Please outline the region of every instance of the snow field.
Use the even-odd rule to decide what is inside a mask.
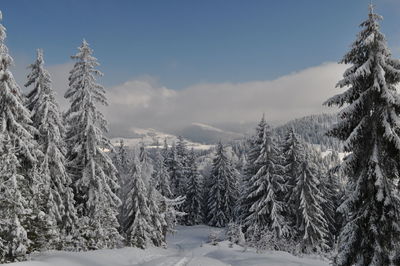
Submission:
[[[33,256],[31,261],[8,264],[11,266],[186,266],[221,266],[225,265],[240,266],[326,266],[330,264],[317,258],[297,257],[285,252],[273,251],[267,251],[263,253],[258,253],[249,247],[245,252],[243,247],[235,245],[230,249],[228,241],[223,241],[214,246],[206,243],[211,230],[219,230],[222,237],[224,229],[218,229],[203,225],[189,227],[183,226],[178,226],[177,233],[168,237],[168,248],[151,248],[144,250],[136,248],[127,248],[108,250],[101,250],[85,252],[75,252],[51,251]]]

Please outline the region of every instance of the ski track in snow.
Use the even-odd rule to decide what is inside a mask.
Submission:
[[[189,227],[181,226],[177,228],[177,233],[168,237],[168,248],[149,248],[145,250],[134,248],[126,248],[110,250],[102,250],[86,252],[75,252],[51,251],[33,256],[31,261],[7,264],[11,266],[228,266],[226,265],[236,266],[329,266],[328,262],[313,258],[299,258],[285,252],[273,251],[266,251],[260,254],[249,248],[245,252],[241,246],[234,245],[230,249],[228,241],[221,242],[216,246],[206,244],[210,231],[220,230],[222,235],[223,230],[210,227],[203,225]]]

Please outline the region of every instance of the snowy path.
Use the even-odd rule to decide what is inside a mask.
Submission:
[[[126,248],[114,250],[103,250],[79,253],[69,252],[60,252],[54,251],[45,253],[34,257],[32,261],[10,264],[10,266],[220,266],[224,265],[241,266],[325,266],[329,265],[328,263],[317,259],[305,258],[299,258],[284,252],[267,252],[258,254],[251,250],[244,252],[242,247],[236,246],[230,249],[227,242],[223,242],[216,246],[206,244],[210,231],[215,229],[201,225],[203,226],[185,227],[178,227],[178,233],[168,237],[168,249],[154,248],[143,250],[132,248]]]

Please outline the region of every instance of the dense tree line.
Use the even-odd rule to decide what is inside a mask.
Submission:
[[[189,151],[183,138],[179,137],[176,143],[164,144],[164,148],[158,148],[153,152],[150,160],[154,166],[153,176],[156,188],[165,196],[186,197],[179,209],[182,215],[176,222],[187,225],[204,224],[219,227],[229,227],[230,238],[243,241],[256,248],[284,250],[296,253],[329,253],[334,247],[341,218],[335,211],[342,197],[343,188],[338,173],[334,171],[341,161],[336,151],[323,156],[321,152],[312,145],[304,141],[292,128],[287,131],[285,138],[280,139],[263,117],[256,128],[255,133],[245,144],[236,143],[224,144],[220,143],[207,153],[201,152]]]

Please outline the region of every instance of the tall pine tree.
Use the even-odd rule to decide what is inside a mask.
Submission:
[[[266,125],[265,116],[263,115],[261,120],[257,126],[256,129],[255,135],[251,137],[248,141],[249,148],[246,154],[246,162],[244,166],[244,173],[242,177],[240,189],[240,197],[239,201],[240,207],[240,219],[243,223],[245,219],[249,214],[249,211],[252,203],[247,197],[249,193],[250,185],[251,185],[250,180],[258,171],[260,167],[255,162],[259,157],[263,141],[264,129]]]
[[[349,178],[348,191],[344,201],[338,209],[347,218],[339,236],[338,253],[335,260],[335,265],[391,265],[391,256],[399,240],[399,224],[398,205],[395,195],[395,181],[399,176],[400,143],[399,126],[400,98],[396,91],[396,86],[400,80],[400,61],[392,58],[384,36],[380,31],[379,21],[383,18],[375,13],[371,5],[368,19],[361,24],[362,29],[350,50],[342,59],[342,63],[352,64],[345,72],[342,79],[337,86],[342,87],[349,87],[346,91],[329,99],[325,104],[339,106],[348,105],[339,113],[340,121],[330,130],[330,135],[344,141],[344,150],[350,153],[344,160],[340,170]]]
[[[118,191],[118,195],[121,200],[121,204],[119,208],[118,218],[120,226],[120,231],[123,231],[124,226],[127,215],[127,213],[125,213],[127,201],[128,201],[127,195],[130,190],[129,183],[130,185],[129,179],[131,178],[130,173],[130,168],[132,163],[123,140],[120,140],[120,143],[115,152],[114,157],[114,163],[118,171],[118,178],[120,187]]]
[[[32,212],[37,206],[36,200],[30,200],[38,190],[41,179],[36,170],[36,144],[33,137],[36,131],[31,125],[30,112],[23,105],[24,100],[19,87],[14,79],[9,67],[14,63],[12,58],[8,53],[8,49],[5,44],[6,34],[6,30],[2,24],[0,24],[0,131],[0,189],[1,193],[0,198],[0,262],[9,262],[23,260],[30,247],[30,243],[28,239],[28,234],[38,231],[30,225],[30,221],[37,212]],[[0,20],[3,18],[0,12]]]
[[[144,179],[148,178],[146,173],[141,172],[141,168],[142,164],[137,156],[135,156],[134,161],[131,167],[129,182],[128,186],[130,190],[127,195],[127,202],[125,206],[127,216],[124,224],[127,244],[134,247],[138,247],[143,249],[151,245],[158,246],[165,246],[165,237],[168,225],[164,213],[167,210],[163,210],[158,205],[162,207],[160,203],[162,198],[151,183],[146,184]]]
[[[165,159],[159,149],[157,149],[155,159],[155,163],[154,167],[153,178],[156,189],[160,192],[162,196],[169,198],[173,197],[172,196],[172,195],[168,170],[165,164]]]
[[[298,175],[296,179],[296,184],[293,190],[292,199],[295,204],[296,214],[296,225],[295,229],[300,251],[305,253],[318,252],[323,252],[329,250],[328,241],[328,223],[323,209],[322,208],[322,203],[325,202],[324,197],[319,187],[320,181],[318,174],[317,167],[310,158],[306,155],[299,168]]]
[[[185,194],[182,190],[182,182],[184,179],[183,174],[183,170],[184,168],[178,155],[177,150],[175,143],[174,142],[169,150],[166,162],[168,169],[168,170],[170,177],[171,186],[171,190],[174,196],[177,197],[181,196]]]
[[[188,164],[190,168],[187,173],[186,199],[183,206],[183,211],[187,214],[184,218],[185,224],[189,225],[193,225],[200,224],[203,220],[203,211],[202,207],[203,201],[203,186],[200,174],[199,174],[197,165],[196,160],[196,155],[193,149],[192,149],[190,154],[188,158]]]
[[[106,105],[105,89],[96,82],[96,76],[103,75],[96,68],[99,64],[92,55],[93,51],[84,39],[77,54],[70,58],[77,60],[70,73],[68,89],[64,97],[70,100],[71,105],[66,114],[66,120],[68,124],[67,139],[68,149],[68,168],[73,178],[73,185],[77,210],[81,222],[82,234],[86,241],[86,245],[88,249],[110,248],[115,247],[119,240],[117,214],[120,201],[116,194],[118,188],[117,171],[105,150],[113,150],[111,145],[105,134],[107,130],[107,123],[103,115],[97,108],[97,104]]]
[[[126,223],[124,225],[125,236],[128,246],[136,247],[144,249],[152,242],[152,233],[153,229],[151,219],[151,213],[148,202],[148,190],[142,176],[139,159],[135,158],[130,171],[131,178],[129,179],[129,183],[130,190],[127,195],[126,211],[127,215]]]
[[[263,231],[267,230],[271,232],[274,238],[279,239],[287,235],[288,231],[287,222],[283,216],[283,207],[282,195],[285,191],[283,174],[284,174],[283,168],[281,164],[280,152],[273,138],[269,125],[265,124],[262,131],[263,135],[262,142],[259,148],[260,151],[257,159],[254,163],[259,169],[255,175],[249,181],[249,187],[247,200],[250,204],[249,214],[245,219],[245,224],[251,234],[254,230],[254,226]]]
[[[238,198],[238,185],[236,172],[230,160],[227,156],[223,145],[220,141],[216,148],[216,153],[214,158],[209,182],[210,185],[208,193],[207,206],[208,212],[207,219],[210,226],[223,227],[227,225],[230,221],[234,219],[234,215],[235,205]]]
[[[293,128],[290,128],[287,133],[283,142],[282,148],[282,152],[284,159],[283,163],[284,169],[284,177],[286,189],[284,200],[286,206],[284,211],[286,218],[290,224],[291,230],[291,235],[293,236],[297,234],[296,229],[296,221],[298,213],[298,207],[297,209],[298,200],[293,192],[297,182],[297,178],[299,177],[302,163],[305,159],[305,149],[303,141],[300,138],[295,132]]]
[[[145,182],[147,186],[149,186],[151,182],[153,170],[153,166],[152,162],[150,158],[143,142],[141,144],[140,142],[138,158],[141,165],[141,170],[144,182]]]
[[[66,152],[64,138],[65,131],[60,114],[59,107],[56,101],[50,75],[44,67],[43,52],[38,49],[36,61],[28,67],[32,70],[28,76],[28,80],[25,86],[28,87],[32,85],[33,89],[27,94],[27,106],[31,113],[31,118],[34,126],[37,130],[35,137],[42,153],[39,157],[39,170],[45,181],[44,185],[45,200],[46,214],[51,218],[50,222],[56,221],[61,234],[58,248],[62,248],[71,244],[68,239],[77,236],[76,226],[77,218],[71,186],[71,179],[66,170],[65,166],[66,162],[65,157]],[[50,242],[49,239],[43,239],[44,242]]]

